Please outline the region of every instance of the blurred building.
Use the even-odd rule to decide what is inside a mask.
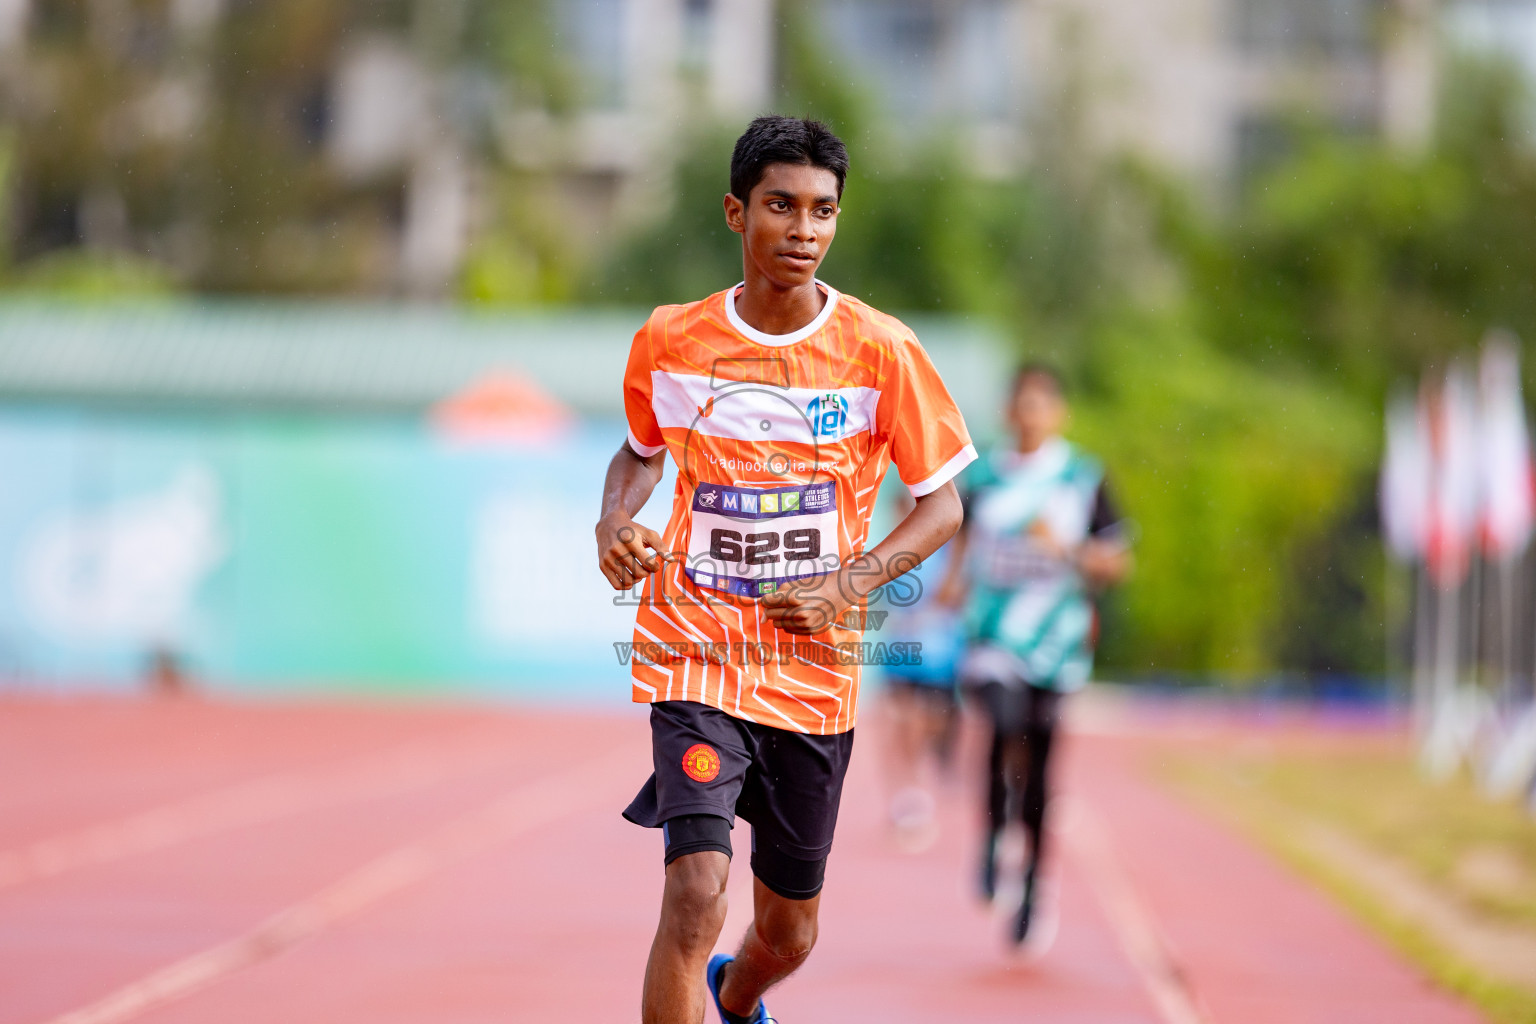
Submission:
[[[1416,145],[1430,129],[1442,11],[1441,0],[688,0],[405,0],[363,5],[323,0],[304,5],[198,0],[143,4],[122,0],[0,0],[0,109],[16,150],[5,179],[11,252],[23,260],[74,247],[147,253],[202,289],[445,295],[453,286],[473,241],[510,217],[523,238],[559,233],[580,249],[649,214],[690,134],[715,121],[734,123],[770,108],[786,88],[784,48],[811,49],[901,139],[951,138],[983,174],[1009,174],[1068,137],[1095,151],[1135,151],[1214,188],[1271,158],[1295,115]],[[1536,0],[1469,0],[1448,5],[1460,40],[1509,47],[1536,65]]]
[[[1411,144],[1425,136],[1433,113],[1435,6],[1432,0],[1134,0],[829,0],[823,5],[834,39],[890,116],[909,126],[960,125],[981,168],[1005,172],[1030,156],[1034,139],[1064,130],[1067,120],[1097,149],[1136,152],[1213,184],[1263,158],[1283,122],[1299,113],[1355,130],[1384,133]]]

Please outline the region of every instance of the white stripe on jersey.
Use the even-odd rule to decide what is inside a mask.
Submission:
[[[873,388],[857,387],[823,389],[791,388],[759,383],[725,382],[717,390],[709,377],[652,370],[652,408],[660,428],[694,429],[701,435],[728,438],[751,443],[760,442],[834,443],[875,428],[875,414],[881,392]],[[819,402],[825,410],[827,395],[837,395],[844,416],[830,425],[813,415],[812,404]]]

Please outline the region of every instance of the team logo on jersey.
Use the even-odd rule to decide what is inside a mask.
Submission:
[[[709,490],[707,491],[701,491],[699,497],[699,502],[703,507],[710,508],[714,507],[719,497],[719,491]]]
[[[848,403],[842,396],[834,392],[821,394],[807,405],[807,412],[811,424],[813,436],[833,440],[840,438],[847,428]]]
[[[682,766],[686,774],[695,781],[701,783],[711,782],[718,776],[721,766],[720,757],[714,748],[707,744],[699,743],[690,747],[684,755],[682,761]]]

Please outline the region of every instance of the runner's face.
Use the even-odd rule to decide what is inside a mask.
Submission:
[[[1019,387],[1010,410],[1010,421],[1017,437],[1019,451],[1032,452],[1060,432],[1066,415],[1065,402],[1050,386],[1027,377]]]
[[[731,229],[742,235],[747,275],[758,273],[779,288],[790,289],[810,284],[835,235],[838,212],[837,179],[831,170],[807,165],[776,163],[768,166],[761,181],[753,188],[746,204],[733,195],[725,196],[726,218]]]

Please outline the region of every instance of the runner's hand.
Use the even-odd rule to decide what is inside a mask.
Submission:
[[[662,539],[657,533],[625,516],[616,515],[601,519],[596,526],[599,567],[605,578],[616,591],[628,590],[645,577],[659,571],[667,557],[662,551]]]
[[[1076,557],[1077,568],[1090,587],[1099,588],[1111,586],[1125,577],[1130,567],[1129,550],[1119,541],[1090,539],[1079,547]]]
[[[1040,546],[1048,557],[1064,561],[1069,560],[1071,556],[1068,546],[1058,539],[1055,533],[1043,519],[1037,518],[1029,525],[1028,532],[1029,536]]]
[[[842,594],[839,574],[833,573],[809,581],[792,583],[762,597],[760,603],[768,620],[780,629],[796,634],[811,635],[823,632],[830,628],[852,604]]]

